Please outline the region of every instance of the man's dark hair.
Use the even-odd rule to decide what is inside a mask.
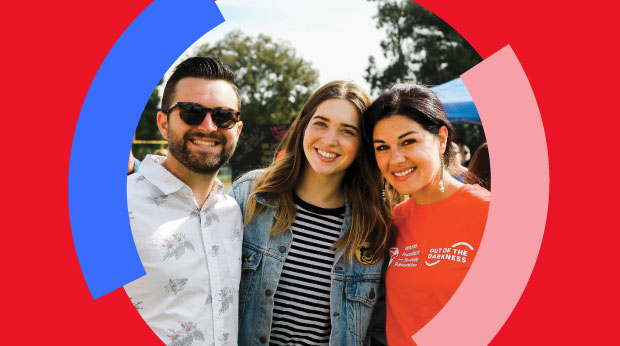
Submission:
[[[238,90],[234,83],[234,75],[231,69],[223,62],[217,58],[209,57],[193,57],[187,59],[176,66],[174,71],[168,80],[164,89],[162,100],[162,109],[164,112],[172,105],[171,103],[174,98],[177,83],[183,78],[190,77],[201,78],[211,80],[223,80],[228,82],[235,92],[238,101],[237,108],[240,109],[240,99]]]

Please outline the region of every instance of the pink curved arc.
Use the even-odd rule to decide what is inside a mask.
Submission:
[[[529,279],[539,252],[546,221],[549,193],[549,172],[547,148],[542,121],[534,95],[524,71],[510,46],[506,46],[461,76],[477,106],[486,134],[491,162],[492,182],[491,202],[485,232],[477,255],[467,275],[458,290],[436,317],[411,338],[419,345],[486,345],[491,341],[508,318],[518,301]]]

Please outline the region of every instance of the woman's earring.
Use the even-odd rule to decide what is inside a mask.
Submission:
[[[386,181],[384,178],[383,182],[382,197],[383,202],[387,202],[386,193],[386,189],[385,187]]]
[[[444,192],[443,174],[444,168],[444,157],[442,154],[440,157],[441,164],[440,171],[440,175],[439,188],[442,193]]]

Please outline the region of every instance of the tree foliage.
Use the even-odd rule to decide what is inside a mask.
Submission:
[[[376,2],[378,11],[375,17],[378,29],[383,29],[388,37],[380,43],[384,57],[388,59],[389,65],[383,70],[378,69],[374,56],[369,56],[369,63],[365,77],[374,92],[385,90],[400,82],[414,82],[429,85],[441,84],[457,77],[481,61],[482,59],[460,34],[438,17],[426,9],[410,0],[367,0],[372,2]]]
[[[235,72],[235,82],[238,86],[241,98],[241,117],[245,126],[262,125],[289,124],[290,120],[302,107],[304,103],[317,85],[318,71],[313,68],[309,62],[297,56],[295,49],[289,43],[277,41],[268,36],[260,34],[256,37],[245,36],[241,31],[232,31],[220,40],[212,44],[208,43],[198,48],[195,55],[219,57]]]
[[[157,88],[155,88],[152,93],[147,102],[137,126],[135,134],[135,139],[138,140],[164,140],[163,139],[157,125],[156,118],[157,113],[159,110],[161,97]],[[141,145],[133,144],[132,149],[133,153],[136,158],[143,159],[147,154],[151,153],[156,149],[160,147],[160,145],[151,145],[139,144]],[[163,82],[163,78],[158,84],[159,87]]]
[[[288,124],[293,116],[300,111],[304,103],[317,86],[318,80],[318,71],[307,61],[297,56],[295,49],[289,43],[276,41],[265,35],[250,38],[239,31],[232,31],[215,43],[208,43],[196,48],[191,56],[211,56],[219,58],[229,65],[235,74],[235,83],[239,89],[241,100],[241,117],[247,130],[255,125],[269,125]],[[137,140],[161,140],[162,138],[156,123],[156,115],[160,105],[159,89],[155,89],[147,103],[134,135]],[[135,144],[133,148],[134,156],[140,159],[157,149],[160,145],[142,144]]]

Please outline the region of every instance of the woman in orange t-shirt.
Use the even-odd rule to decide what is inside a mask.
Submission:
[[[373,144],[376,162],[388,184],[401,194],[412,196],[408,200],[396,206],[393,212],[394,231],[386,280],[386,330],[388,345],[415,345],[412,336],[438,313],[457,289],[467,272],[478,249],[486,223],[490,193],[480,186],[460,183],[449,173],[456,164],[451,146],[455,135],[439,99],[432,91],[425,87],[414,85],[397,85],[379,97],[368,110],[365,119],[365,133]]]

